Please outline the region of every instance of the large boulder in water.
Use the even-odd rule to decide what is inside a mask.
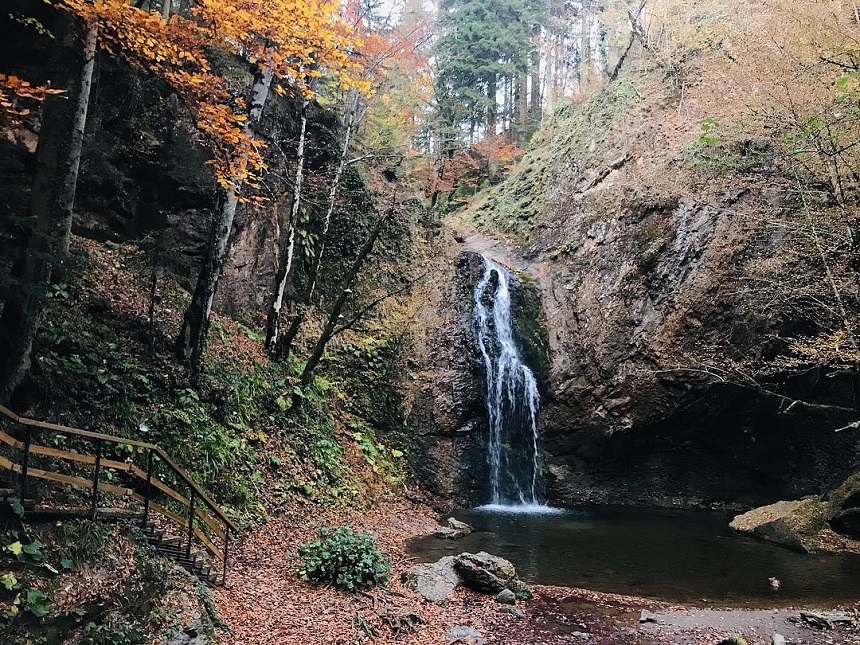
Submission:
[[[830,494],[829,499],[828,519],[831,527],[836,531],[855,539],[860,539],[860,473],[855,473],[848,478]]]
[[[443,603],[454,594],[457,586],[461,582],[460,577],[455,569],[455,556],[447,556],[434,563],[420,564],[411,567],[402,577],[405,587],[414,590],[427,600],[439,604]]]
[[[826,525],[829,505],[813,497],[800,500],[788,501],[780,501],[769,505],[756,508],[735,517],[729,525],[732,529],[804,552],[811,552],[817,549],[819,533]]]
[[[482,551],[476,554],[462,553],[455,558],[454,566],[466,586],[483,593],[497,594],[505,589],[509,589],[520,599],[526,599],[531,596],[531,592],[527,585],[518,578],[514,565],[509,561]]]
[[[447,519],[447,526],[438,526],[434,531],[432,535],[435,537],[439,537],[449,539],[458,539],[470,534],[475,530],[471,525],[451,517]]]

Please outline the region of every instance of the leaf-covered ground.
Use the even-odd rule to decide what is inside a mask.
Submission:
[[[221,644],[285,645],[334,645],[382,643],[467,645],[468,640],[448,638],[445,632],[455,626],[469,626],[481,634],[487,645],[555,645],[585,643],[600,645],[713,645],[732,635],[743,635],[749,645],[770,645],[773,632],[778,630],[793,643],[811,645],[821,643],[860,644],[857,634],[832,631],[826,633],[796,625],[793,620],[799,612],[790,608],[770,611],[698,609],[661,603],[655,600],[559,587],[535,586],[532,600],[519,604],[525,615],[521,619],[508,614],[490,597],[461,589],[445,607],[428,603],[400,584],[400,575],[415,562],[407,553],[407,539],[431,532],[437,522],[428,508],[394,498],[383,498],[361,510],[347,511],[299,503],[291,504],[289,510],[246,535],[236,550],[226,587],[215,590],[218,611],[229,627],[219,633]],[[305,583],[296,572],[298,561],[294,553],[299,543],[311,539],[320,526],[344,524],[373,533],[392,565],[392,582],[384,588],[353,594]],[[657,613],[658,622],[639,624],[642,608]]]
[[[400,574],[414,563],[406,552],[406,538],[430,532],[435,524],[428,509],[395,499],[385,499],[365,509],[350,511],[298,504],[247,535],[238,548],[231,565],[227,586],[216,591],[218,611],[231,629],[220,634],[224,643],[253,643],[261,645],[289,643],[440,643],[447,642],[443,632],[450,627],[460,625],[472,627],[485,635],[516,619],[503,611],[491,599],[463,590],[445,607],[424,603],[417,594],[403,588],[399,581]],[[319,527],[343,524],[374,534],[392,566],[392,582],[384,588],[377,588],[364,593],[353,594],[305,583],[296,572],[299,561],[295,554],[297,545],[314,537]],[[411,628],[417,615],[422,622]]]

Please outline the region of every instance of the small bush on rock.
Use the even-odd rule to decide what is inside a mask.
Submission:
[[[352,591],[385,583],[390,579],[388,563],[378,549],[372,537],[366,533],[353,533],[349,526],[321,528],[316,539],[299,546],[298,553],[303,562],[300,574],[305,580],[320,583],[329,583],[339,588]]]

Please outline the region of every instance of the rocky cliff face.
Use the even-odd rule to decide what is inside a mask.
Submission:
[[[513,176],[454,226],[465,248],[488,249],[498,260],[530,272],[541,291],[551,357],[542,423],[550,501],[569,504],[583,501],[742,506],[823,491],[839,482],[857,463],[857,435],[851,430],[833,432],[855,420],[854,346],[844,331],[857,317],[853,242],[845,232],[857,217],[833,209],[826,196],[816,194],[814,208],[798,202],[766,142],[735,142],[720,151],[727,170],[703,169],[692,144],[670,140],[678,134],[660,120],[671,97],[632,102],[633,89],[619,84],[585,105],[562,108],[540,134]],[[467,228],[474,225],[488,237],[507,236],[520,246],[495,247]],[[466,379],[466,371],[449,364],[452,383]],[[437,423],[451,429],[464,427],[462,418]],[[465,297],[452,292],[452,303]]]
[[[75,206],[74,233],[101,241],[135,242],[152,251],[150,255],[156,265],[193,290],[219,197],[208,149],[188,112],[163,83],[101,54],[98,61],[98,84],[91,97]],[[295,104],[288,98],[272,94],[266,105],[259,134],[266,141],[269,170],[261,192],[266,202],[241,204],[237,214],[233,243],[215,304],[219,311],[255,326],[264,318],[274,287],[278,248],[276,230],[286,228],[290,210],[297,129]],[[12,241],[20,232],[15,229],[27,207],[39,125],[36,114],[21,128],[3,132],[0,138],[0,235]],[[304,214],[308,220],[315,221],[316,210],[323,209],[328,193],[329,166],[338,155],[338,124],[333,112],[313,104],[310,120]],[[347,171],[332,231],[350,230],[354,239],[341,235],[338,243],[348,255],[359,246],[372,210],[368,205],[368,193],[352,166]],[[49,46],[39,38],[26,37],[26,30],[17,21],[0,19],[0,52],[29,57],[28,70],[37,80],[43,72]],[[243,66],[223,62],[238,85],[251,82]],[[323,271],[334,269],[342,260],[333,256]],[[297,262],[297,273],[305,268]]]

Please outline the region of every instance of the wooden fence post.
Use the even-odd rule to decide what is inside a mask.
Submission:
[[[188,542],[186,550],[186,556],[189,560],[190,558],[193,534],[193,525],[195,509],[196,492],[193,486],[191,486],[188,527]]]
[[[230,529],[229,525],[225,525],[225,538],[224,543],[223,562],[222,585],[226,585],[226,579],[228,556]]]
[[[145,527],[148,521],[148,517],[151,493],[151,484],[153,468],[153,452],[152,448],[148,448],[147,467],[147,471],[146,486],[144,504],[144,509],[142,525]]]
[[[32,430],[30,426],[25,424],[24,453],[22,458],[20,492],[20,502],[23,506],[26,494],[26,483],[28,472],[30,448],[32,436],[31,437]]]
[[[96,439],[96,451],[94,476],[92,495],[91,519],[95,519],[97,514],[98,498],[99,495],[98,490],[101,466],[102,450],[102,439]]]

